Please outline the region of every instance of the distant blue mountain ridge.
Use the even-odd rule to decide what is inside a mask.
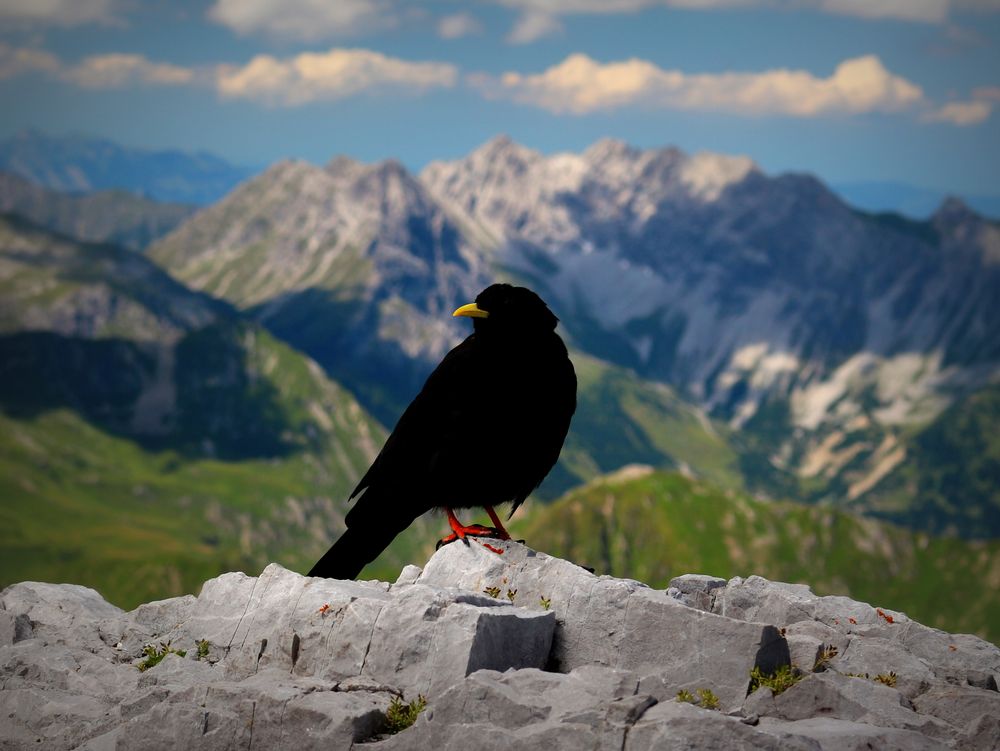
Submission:
[[[238,184],[258,171],[252,168],[233,164],[206,152],[190,153],[173,150],[159,151],[124,147],[109,141],[81,135],[51,136],[36,130],[25,130],[0,143],[0,171],[12,173],[46,188],[65,192],[82,193],[107,189],[123,189],[158,201],[199,205],[207,205],[218,201]]]
[[[830,188],[849,204],[857,208],[876,213],[893,212],[917,219],[927,219],[951,196],[957,197],[976,212],[993,219],[1000,219],[1000,195],[981,195],[957,194],[945,190],[915,186],[894,181],[850,181],[830,184]]]

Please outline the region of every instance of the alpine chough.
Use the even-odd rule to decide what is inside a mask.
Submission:
[[[351,580],[419,516],[434,508],[445,510],[452,532],[442,543],[477,535],[510,539],[494,508],[510,502],[510,515],[543,480],[557,460],[576,406],[576,376],[563,342],[555,331],[558,320],[539,296],[527,288],[495,283],[479,294],[475,302],[458,308],[453,315],[473,318],[474,332],[447,354],[406,409],[376,459],[350,496],[356,503],[346,516],[346,531],[310,571],[308,575]],[[455,509],[484,508],[495,526],[464,525],[456,518]]]

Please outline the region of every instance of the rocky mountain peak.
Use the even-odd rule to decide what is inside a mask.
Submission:
[[[331,175],[337,177],[345,177],[354,176],[366,168],[365,164],[346,155],[336,155],[324,167],[325,171]]]
[[[634,160],[640,155],[641,151],[621,140],[608,137],[601,139],[593,144],[583,152],[582,156],[588,163],[596,165],[611,160]]]
[[[412,199],[416,199],[423,196],[425,189],[406,168],[403,164],[394,159],[388,159],[365,167],[357,176],[355,190],[364,192],[373,190],[375,194],[385,196],[391,193],[401,197],[405,195]]]
[[[269,166],[266,170],[244,183],[223,199],[228,200],[237,195],[244,189],[250,186],[257,187],[269,185],[275,182],[281,182],[291,179],[300,178],[307,175],[319,173],[322,169],[308,161],[297,159],[282,159]]]
[[[358,202],[381,214],[390,211],[396,215],[433,210],[426,195],[426,189],[409,171],[402,163],[395,159],[388,159],[372,164],[363,163],[346,156],[341,155],[333,158],[323,170],[336,181],[337,187]]]
[[[516,142],[507,135],[500,135],[490,140],[474,151],[467,157],[471,161],[482,163],[499,163],[511,165],[525,165],[543,158],[540,152],[528,148]]]

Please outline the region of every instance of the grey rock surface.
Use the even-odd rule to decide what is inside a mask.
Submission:
[[[534,551],[522,545],[505,543],[496,548],[505,551],[499,555],[480,545],[448,547],[431,559],[417,581],[438,586],[450,586],[481,592],[493,587],[516,592],[515,603],[539,611],[546,601],[557,619],[549,668],[565,672],[584,665],[599,665],[638,672],[645,690],[660,699],[674,696],[678,690],[711,687],[728,710],[740,706],[746,693],[747,681],[765,632],[763,624],[735,620],[687,606],[665,592],[653,590],[640,582],[596,575],[570,562]]]
[[[159,748],[216,749],[256,748],[345,749],[370,741],[373,749],[467,749],[472,738],[479,749],[798,749],[993,749],[1000,740],[1000,649],[979,639],[931,630],[899,614],[840,597],[816,597],[804,586],[749,579],[722,580],[697,574],[676,578],[666,592],[636,582],[601,576],[512,542],[445,546],[423,568],[407,567],[394,584],[306,578],[272,563],[257,578],[230,572],[205,583],[200,594],[147,603],[126,614],[83,586],[24,582],[0,592],[0,749],[43,748],[95,751]],[[428,706],[413,726],[395,735],[387,735],[386,713],[392,703],[423,695]],[[782,692],[764,687],[747,696],[751,669],[773,670],[793,662],[803,677]],[[139,671],[147,646],[166,654],[158,664]]]

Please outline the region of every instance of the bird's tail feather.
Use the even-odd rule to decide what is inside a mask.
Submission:
[[[342,579],[355,579],[367,563],[377,558],[393,539],[411,523],[413,519],[405,519],[401,524],[399,519],[386,518],[376,519],[365,517],[353,520],[349,514],[347,523],[352,523],[334,544],[311,569],[308,576]]]

